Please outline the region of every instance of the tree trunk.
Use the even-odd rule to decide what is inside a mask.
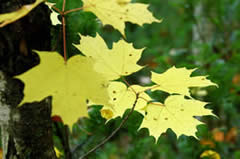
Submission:
[[[3,155],[3,159],[56,159],[53,143],[52,133],[51,110],[51,97],[48,97],[41,102],[29,103],[22,105],[24,106],[18,107],[23,97],[23,88],[24,86],[22,82],[13,78],[14,76],[22,73],[39,63],[39,59],[36,54],[32,53],[32,50],[50,50],[51,39],[50,32],[50,28],[51,22],[49,17],[50,13],[48,7],[43,4],[41,4],[32,11],[28,15],[21,19],[0,29],[0,120]],[[23,5],[33,3],[35,0],[0,0],[0,13],[4,13],[14,11]]]

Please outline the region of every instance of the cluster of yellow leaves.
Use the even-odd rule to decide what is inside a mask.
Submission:
[[[119,116],[122,116],[126,109],[130,109],[136,102],[136,110],[144,116],[142,124],[139,128],[148,128],[150,135],[154,136],[156,139],[170,127],[178,137],[183,134],[189,136],[195,136],[196,126],[203,123],[195,118],[196,116],[213,115],[210,109],[203,108],[207,103],[196,100],[191,97],[189,91],[189,87],[196,87],[217,86],[204,76],[191,77],[192,72],[196,69],[177,68],[173,67],[161,74],[153,72],[151,80],[156,84],[150,87],[146,87],[135,85],[127,87],[124,83],[113,81],[122,77],[127,76],[142,69],[137,63],[141,56],[143,49],[136,49],[130,44],[122,40],[113,45],[113,49],[109,49],[101,37],[98,34],[95,38],[81,36],[81,40],[79,45],[75,45],[85,56],[76,55],[65,61],[57,52],[42,52],[36,51],[40,57],[40,64],[27,72],[16,77],[24,81],[25,85],[24,94],[24,99],[21,104],[28,102],[39,101],[48,96],[53,96],[53,115],[60,115],[63,119],[65,123],[71,126],[80,117],[87,116],[87,99],[93,103],[104,105],[101,111],[102,116],[109,120]],[[160,22],[160,20],[155,19],[148,10],[148,5],[136,3],[130,3],[130,0],[83,0],[84,4],[84,10],[93,12],[104,24],[109,24],[120,31],[124,35],[125,22],[132,22],[141,25],[145,23]],[[156,91],[164,91],[170,94],[164,103],[156,102],[146,93],[147,90]]]

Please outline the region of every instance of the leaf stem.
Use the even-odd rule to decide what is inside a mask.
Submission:
[[[67,55],[66,40],[66,27],[65,18],[63,14],[62,19],[62,23],[63,31],[62,29],[63,37],[63,43],[64,55],[64,59],[66,65],[67,63]]]
[[[106,138],[100,143],[86,153],[78,159],[83,159],[89,155],[91,153],[95,151],[102,146],[115,135],[126,122],[131,114],[132,114],[134,110],[136,105],[139,98],[139,94],[137,92],[136,96],[136,100],[135,100],[133,105],[130,111],[122,121],[118,127]]]
[[[142,93],[146,91],[151,90],[155,88],[160,87],[160,85],[153,85],[155,86],[151,87],[139,92],[140,93]]]
[[[66,4],[66,0],[63,0],[62,10],[61,10],[54,6],[51,7],[58,12],[62,17],[62,29],[63,43],[64,57],[64,61],[66,65],[67,63],[67,48],[66,44],[67,46],[66,41],[66,22],[65,15],[69,14],[70,13],[78,11],[83,9],[83,7],[73,9],[66,11],[65,10]]]
[[[54,6],[51,7],[61,15],[63,15],[63,12],[61,10]]]
[[[66,4],[66,0],[63,0],[62,12],[64,13]]]
[[[83,9],[83,7],[79,7],[81,8],[77,8],[69,10],[64,12],[64,15],[66,15],[70,13],[78,11]]]
[[[125,84],[127,84],[128,87],[132,89],[133,92],[137,95],[138,94],[131,86],[123,76],[121,76],[121,78]],[[140,94],[140,93],[139,92],[139,94]]]
[[[64,11],[65,13],[66,0],[63,0],[62,12],[61,17],[62,15],[62,24],[63,30],[62,28],[63,38],[63,43],[64,55],[64,60],[66,65],[67,63],[67,55],[66,40],[66,25]]]

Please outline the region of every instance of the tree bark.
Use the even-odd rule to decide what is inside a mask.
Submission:
[[[46,98],[40,102],[27,103],[18,108],[18,106],[23,97],[23,90],[24,86],[22,82],[14,78],[15,75],[21,74],[39,63],[39,59],[37,55],[32,52],[32,50],[50,50],[51,42],[50,29],[51,23],[50,18],[50,12],[47,6],[41,4],[28,14],[28,15],[21,19],[0,29],[0,120],[3,155],[3,159],[56,159],[53,143],[52,133],[51,110],[51,97]],[[4,13],[13,11],[19,8],[23,5],[33,3],[35,0],[0,0],[0,13]]]

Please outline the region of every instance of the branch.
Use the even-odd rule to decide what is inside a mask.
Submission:
[[[62,18],[62,23],[63,31],[62,29],[63,37],[63,43],[64,55],[64,60],[66,65],[67,61],[67,55],[66,40],[66,26],[64,13],[65,11],[66,0],[63,0],[62,13],[64,14],[61,14]]]
[[[127,115],[122,121],[118,127],[106,138],[100,143],[86,153],[82,156],[78,159],[83,159],[89,155],[91,153],[95,151],[102,146],[115,135],[126,122],[131,114],[132,114],[134,110],[138,100],[139,96],[138,92],[136,95],[136,99],[133,105],[131,110]]]
[[[79,7],[81,8],[77,8],[69,10],[64,12],[64,15],[74,12],[79,11],[83,9],[83,7]]]

